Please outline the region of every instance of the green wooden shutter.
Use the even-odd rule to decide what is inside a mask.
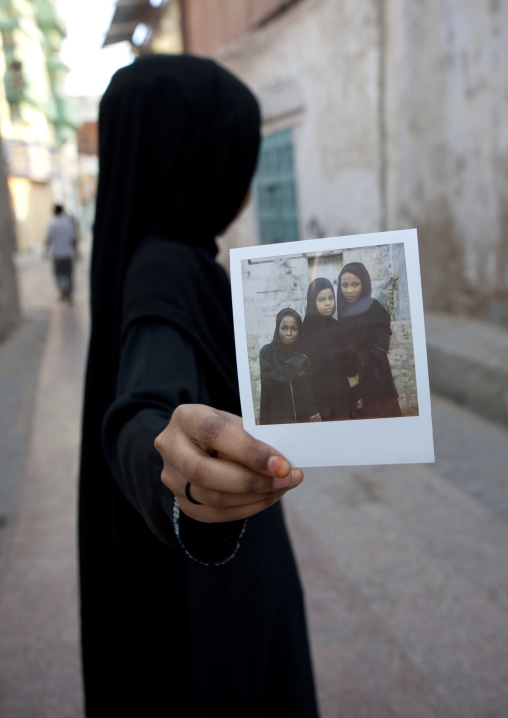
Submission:
[[[258,168],[255,180],[257,212],[259,233],[261,244],[277,243],[300,240],[299,229],[297,199],[294,165],[292,133],[292,129],[285,129],[263,137]]]

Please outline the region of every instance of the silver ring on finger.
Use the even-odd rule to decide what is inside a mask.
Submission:
[[[188,480],[185,485],[185,495],[189,502],[195,505],[202,505],[202,503],[201,502],[196,500],[191,496],[190,491],[191,484]]]

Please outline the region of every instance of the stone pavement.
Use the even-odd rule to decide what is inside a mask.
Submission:
[[[508,714],[508,489],[508,433],[434,395],[433,404],[437,462],[433,465],[356,467],[307,471],[304,484],[286,498],[306,589],[310,626],[324,718],[505,718]]]
[[[507,718],[508,702],[508,430],[434,394],[432,401],[437,461],[432,465],[355,467],[307,470],[304,484],[286,497],[286,511],[306,591],[309,623],[322,718]],[[57,302],[48,267],[34,256],[20,259],[20,276],[26,318],[21,328],[0,348],[0,400],[3,408],[0,429],[0,715],[4,718],[82,718],[76,595],[75,502],[81,390],[87,332],[86,261],[78,269],[78,292],[72,308]],[[438,316],[432,328],[432,346],[443,356],[453,352]],[[461,327],[475,345],[483,338],[482,325]],[[451,375],[457,375],[457,363],[449,362]]]
[[[78,264],[77,290],[74,307],[58,302],[49,263],[34,255],[19,258],[20,281],[25,318],[21,327],[0,349],[0,396],[4,424],[0,444],[0,457],[11,457],[1,463],[1,484],[4,490],[0,507],[4,521],[0,591],[0,717],[9,718],[83,718],[78,633],[76,539],[76,485],[82,379],[88,328],[87,316],[86,263]],[[8,400],[9,415],[5,415],[5,396]]]

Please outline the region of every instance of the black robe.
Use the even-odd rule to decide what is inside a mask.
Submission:
[[[343,357],[340,337],[337,320],[331,316],[321,316],[316,309],[316,296],[324,289],[329,289],[333,292],[333,287],[327,279],[319,278],[312,281],[308,289],[306,312],[301,331],[301,345],[305,354],[310,358],[312,369],[312,382],[316,398],[321,415],[323,421],[343,420],[350,418],[349,411],[349,387],[343,365]]]
[[[344,354],[344,366],[347,376],[352,377],[358,375],[359,379],[358,385],[349,389],[349,405],[351,418],[359,419],[401,417],[401,412],[387,354],[389,348],[391,332],[389,314],[374,298],[366,311],[349,316],[339,316],[340,343]]]
[[[319,411],[312,384],[310,360],[304,355],[296,353],[282,361],[275,347],[272,343],[262,347],[260,355],[261,394],[259,424],[279,424],[309,422],[318,415]]]
[[[152,443],[179,403],[203,402],[238,414],[239,406],[229,281],[214,259],[215,238],[234,217],[247,190],[255,165],[259,141],[259,115],[255,99],[239,81],[210,61],[183,56],[143,58],[115,75],[101,103],[99,127],[100,170],[91,277],[92,328],[86,376],[80,480],[79,531],[82,647],[87,718],[124,715],[209,717],[317,716],[299,580],[279,504],[245,522],[208,526],[179,514],[173,495],[160,482],[162,462]]]

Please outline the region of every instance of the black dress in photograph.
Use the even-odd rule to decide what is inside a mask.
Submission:
[[[349,407],[349,387],[343,365],[343,357],[337,320],[332,316],[324,316],[319,313],[316,304],[317,296],[325,289],[329,289],[334,292],[331,282],[325,278],[317,278],[311,282],[308,289],[306,311],[301,332],[301,345],[304,352],[311,359],[312,373],[312,382],[321,416],[323,421],[343,420],[350,418]]]
[[[312,384],[310,359],[301,351],[299,336],[293,345],[284,345],[279,331],[282,320],[288,316],[293,318],[300,330],[302,323],[300,315],[294,310],[287,308],[280,311],[276,317],[276,326],[272,342],[262,347],[259,355],[261,384],[260,413],[259,424],[282,424],[307,422],[320,420],[319,412]]]
[[[391,323],[389,314],[383,306],[371,296],[372,289],[370,276],[365,266],[357,261],[344,266],[339,276],[337,302],[341,349],[344,353],[344,366],[348,377],[358,377],[358,385],[349,388],[350,418],[363,419],[398,417],[402,416],[387,354],[390,347]],[[362,282],[362,289],[359,298],[353,303],[348,303],[341,290],[342,276],[347,273],[352,274]]]
[[[115,74],[101,102],[99,125],[100,170],[91,272],[91,332],[85,388],[79,500],[79,532],[82,654],[87,718],[126,716],[205,718],[274,718],[285,715],[316,718],[317,713],[301,586],[279,503],[247,520],[207,525],[184,516],[171,492],[161,483],[162,460],[153,443],[180,403],[201,403],[238,414],[240,409],[236,367],[230,286],[226,273],[215,261],[215,239],[236,216],[250,184],[258,155],[260,115],[256,100],[241,82],[212,61],[185,56],[145,56]]]

